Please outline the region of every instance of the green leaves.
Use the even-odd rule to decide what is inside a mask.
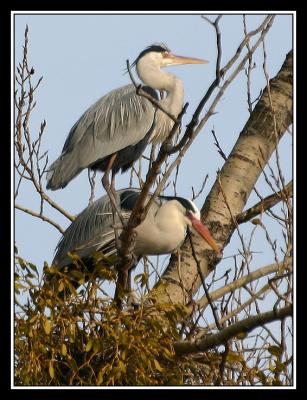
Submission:
[[[91,349],[93,345],[93,343],[91,339],[87,342],[87,344],[85,350],[85,352],[89,352]]]
[[[243,355],[239,353],[231,351],[229,351],[227,355],[227,361],[231,363],[244,363],[245,361]]]
[[[137,283],[138,283],[143,287],[148,284],[149,277],[148,273],[141,273],[143,274],[139,274],[134,277],[134,281]]]
[[[281,356],[283,352],[283,349],[280,347],[274,345],[269,347],[268,346],[268,351],[273,355],[277,357]]]
[[[163,369],[157,359],[154,359],[153,362],[155,367],[159,372],[163,372]]]
[[[44,323],[44,330],[47,336],[48,335],[49,335],[51,331],[51,327],[52,327],[51,323],[49,319],[46,319]]]
[[[97,385],[107,386],[112,385],[179,385],[200,382],[204,384],[211,384],[219,373],[219,366],[221,362],[221,353],[213,350],[202,355],[201,362],[192,357],[179,358],[174,352],[173,343],[185,334],[178,322],[179,318],[188,321],[183,330],[189,329],[189,307],[176,304],[154,304],[149,307],[142,306],[136,310],[127,309],[120,311],[113,305],[112,300],[101,300],[97,282],[91,281],[82,294],[75,290],[72,279],[81,282],[85,279],[85,274],[78,270],[74,271],[70,279],[63,271],[54,270],[55,285],[34,286],[30,291],[27,279],[36,275],[36,266],[21,259],[17,261],[19,268],[15,275],[16,289],[29,291],[29,303],[23,306],[22,312],[16,314],[15,327],[16,374],[20,385],[46,386],[51,384],[59,386],[64,385],[70,386]],[[264,353],[272,356],[266,373],[246,365],[244,353],[230,349],[228,353],[225,368],[233,368],[241,373],[241,378],[265,385],[277,385],[280,381],[278,374],[285,374],[288,364],[281,362],[282,349],[273,345],[266,348]],[[146,285],[149,277],[145,274],[138,274],[135,280],[141,285]],[[76,295],[65,298],[70,291]],[[109,271],[102,265],[100,271]],[[54,268],[45,267],[47,272]]]
[[[49,376],[52,378],[50,379],[54,379],[55,373],[53,363],[53,361],[50,361],[49,364],[49,370],[48,368],[49,372]]]
[[[67,355],[67,347],[65,343],[63,343],[61,347],[61,352],[64,357]]]

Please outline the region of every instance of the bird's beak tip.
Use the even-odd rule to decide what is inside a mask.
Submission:
[[[221,250],[214,239],[213,238],[208,229],[201,221],[195,218],[196,219],[192,219],[192,224],[194,228],[198,233],[210,246],[217,254],[221,254]]]

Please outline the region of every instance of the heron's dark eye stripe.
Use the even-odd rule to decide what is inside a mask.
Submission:
[[[180,197],[172,196],[159,196],[167,200],[177,200],[182,206],[188,210],[192,211],[194,213],[198,212],[196,211],[192,203],[188,200]]]
[[[136,59],[131,65],[131,68],[134,67],[143,56],[150,52],[158,52],[163,54],[167,54],[171,51],[167,48],[167,46],[163,44],[159,45],[158,44],[155,44],[148,46],[146,49],[142,51]]]

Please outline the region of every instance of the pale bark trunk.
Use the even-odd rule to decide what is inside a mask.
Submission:
[[[274,129],[274,120],[267,87],[266,88],[241,133],[232,151],[220,172],[219,180],[217,179],[204,204],[201,211],[202,220],[208,227],[221,248],[227,245],[235,228],[232,217],[241,213],[257,180],[276,147],[278,142],[292,121],[292,101],[293,57],[292,52],[289,52],[282,67],[276,77],[270,80],[270,87],[271,97],[275,114],[278,139]],[[180,264],[176,254],[172,255],[170,262],[163,276],[151,293],[158,303],[178,303],[187,304],[201,285],[201,281],[188,237],[181,248]],[[216,266],[219,260],[208,247],[204,246],[203,240],[197,236],[193,235],[194,248],[204,277]],[[230,211],[225,203],[224,194],[227,200]]]

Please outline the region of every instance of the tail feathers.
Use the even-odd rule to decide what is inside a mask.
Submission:
[[[79,166],[79,162],[78,162],[72,153],[67,153],[62,155],[50,166],[48,170],[46,180],[47,178],[47,183],[46,188],[52,190],[57,190],[64,187],[85,168]]]

